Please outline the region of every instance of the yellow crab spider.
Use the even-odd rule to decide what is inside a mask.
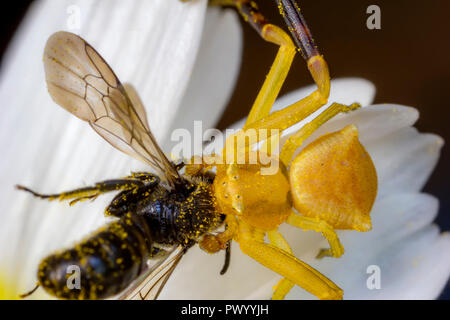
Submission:
[[[193,175],[216,166],[217,170],[213,186],[218,209],[226,215],[226,230],[216,235],[206,235],[200,243],[202,250],[212,253],[226,248],[228,241],[235,240],[244,253],[283,277],[275,288],[272,299],[283,299],[294,285],[298,285],[321,299],[343,299],[343,290],[319,272],[294,256],[289,245],[278,230],[279,224],[286,223],[304,230],[313,230],[322,233],[329,243],[330,249],[320,251],[320,256],[340,257],[345,252],[334,229],[367,231],[371,229],[370,212],[377,193],[377,175],[370,156],[358,140],[358,129],[352,124],[339,131],[323,135],[305,148],[292,160],[295,152],[310,135],[324,123],[338,114],[360,108],[359,104],[346,105],[334,103],[317,117],[292,135],[282,147],[279,157],[279,170],[273,175],[262,175],[261,171],[265,165],[258,159],[257,164],[239,164],[234,161],[220,164],[187,165],[186,172]],[[307,117],[327,103],[330,90],[330,78],[326,62],[318,50],[298,6],[292,0],[276,0],[278,7],[292,34],[296,45],[282,29],[267,22],[258,10],[256,2],[248,0],[213,0],[211,4],[235,6],[243,17],[259,32],[263,39],[280,47],[269,73],[251,109],[243,130],[228,138],[221,159],[235,159],[238,147],[233,145],[235,137],[254,131],[277,129],[281,132]],[[288,73],[297,50],[301,53],[318,88],[310,95],[279,111],[270,112]],[[248,158],[253,152],[247,144],[244,151]],[[204,163],[214,163],[209,156],[203,156]],[[268,138],[257,135],[254,144]],[[270,243],[263,242],[266,234]]]

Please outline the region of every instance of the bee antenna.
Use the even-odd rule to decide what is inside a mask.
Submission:
[[[15,185],[16,189],[31,193],[31,194],[36,195],[37,195],[36,192],[35,192],[32,190],[24,186],[20,185]]]
[[[20,298],[23,299],[31,295],[39,288],[40,284],[38,282],[37,285],[30,291],[24,294],[19,295]]]
[[[32,195],[36,197],[41,198],[44,196],[40,194],[36,192],[35,192],[29,188],[26,187],[19,184],[16,184],[16,188],[17,190],[21,190],[32,194]]]
[[[21,185],[15,185],[15,188],[19,190],[27,190],[27,188]]]

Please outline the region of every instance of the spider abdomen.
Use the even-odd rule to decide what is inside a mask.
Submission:
[[[290,172],[290,181],[294,204],[295,208],[303,215],[324,220],[337,229],[351,229],[361,231],[367,231],[371,229],[370,212],[377,194],[377,177],[375,168],[370,156],[359,141],[357,128],[352,124],[339,131],[324,135],[307,146],[292,162]]]

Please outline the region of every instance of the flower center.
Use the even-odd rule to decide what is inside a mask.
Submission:
[[[17,292],[17,287],[11,277],[8,277],[6,273],[0,270],[0,300],[4,300],[19,299],[18,290]]]

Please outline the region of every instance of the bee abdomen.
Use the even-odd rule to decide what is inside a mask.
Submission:
[[[40,283],[48,293],[59,298],[68,299],[103,299],[117,294],[123,290],[139,275],[147,260],[151,251],[151,239],[145,225],[138,219],[129,215],[102,228],[85,240],[79,243],[73,248],[49,256],[41,262],[38,272],[38,278]]]

